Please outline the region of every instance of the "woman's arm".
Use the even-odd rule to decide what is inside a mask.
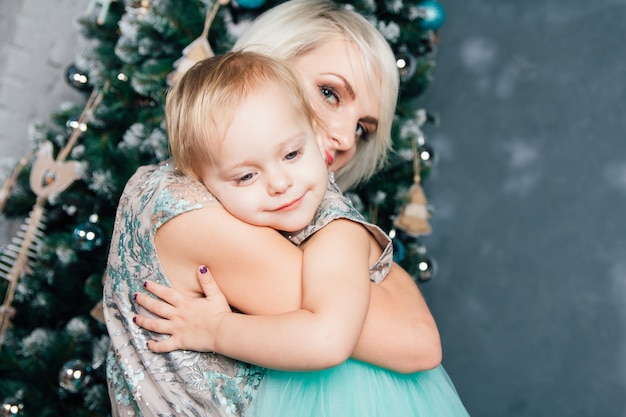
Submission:
[[[418,287],[409,274],[398,265],[394,263],[388,275],[379,286],[372,283],[368,314],[358,343],[352,357],[363,361],[399,372],[408,373],[432,369],[441,363],[442,351],[439,333],[434,319]]]
[[[169,339],[159,342],[152,342],[150,346],[154,351],[163,352],[186,348],[201,351],[209,350],[205,343],[204,318],[210,303],[202,297],[203,291],[196,277],[197,265],[206,264],[233,306],[248,314],[276,314],[300,308],[301,280],[293,278],[301,275],[302,252],[273,229],[255,227],[237,220],[220,207],[214,206],[178,216],[159,229],[157,236],[157,246],[162,262],[174,288],[165,287],[149,281],[146,288],[164,300],[160,301],[142,294],[138,294],[137,303],[164,319],[137,316],[137,324],[152,331],[172,335]],[[370,283],[371,299],[366,321],[355,351],[355,358],[401,372],[409,372],[433,368],[439,363],[441,356],[439,337],[434,321],[415,283],[399,266],[395,265],[381,286]]]

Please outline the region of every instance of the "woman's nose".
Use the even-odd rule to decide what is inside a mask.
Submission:
[[[332,149],[339,151],[347,151],[353,148],[356,144],[356,139],[355,128],[349,123],[344,122],[333,126],[328,129],[327,134],[329,143]]]

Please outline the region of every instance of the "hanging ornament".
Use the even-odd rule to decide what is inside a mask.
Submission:
[[[423,29],[436,31],[442,26],[445,20],[445,12],[443,7],[437,0],[426,0],[418,4],[418,11],[417,24]]]
[[[93,14],[98,6],[100,9],[97,18],[96,22],[101,25],[105,22],[111,3],[115,0],[91,0],[88,6],[85,15],[89,15]]]
[[[417,64],[416,59],[414,56],[405,50],[402,50],[396,57],[396,63],[398,68],[401,81],[406,81],[412,78],[416,71]]]
[[[3,402],[0,411],[0,416],[14,417],[18,417],[24,415],[23,410],[24,412],[24,405],[22,401],[16,397],[11,397],[3,400]]]
[[[167,76],[167,82],[169,86],[174,86],[181,77],[196,63],[200,61],[214,56],[215,55],[208,41],[208,32],[220,6],[227,5],[230,0],[216,0],[212,8],[208,10],[205,19],[203,30],[200,36],[183,49],[182,53],[182,57],[175,61],[173,65],[175,70]]]
[[[415,237],[430,234],[431,230],[428,220],[430,216],[427,205],[427,200],[421,186],[421,159],[418,154],[417,140],[412,142],[413,148],[414,174],[413,183],[410,188],[408,194],[408,201],[401,211],[400,215],[395,219],[394,224],[396,227],[401,229],[408,234]]]
[[[59,373],[59,384],[62,388],[71,393],[77,393],[87,386],[91,381],[91,368],[82,361],[78,359],[66,362]]]
[[[234,6],[239,6],[246,9],[255,9],[259,8],[265,4],[265,0],[234,0],[233,3]]]
[[[91,86],[89,84],[89,79],[87,74],[79,69],[73,64],[70,64],[67,68],[65,73],[68,84],[74,88],[78,90],[83,92],[91,90]]]
[[[104,233],[102,229],[98,224],[99,218],[98,214],[95,213],[90,216],[88,221],[77,226],[73,232],[74,245],[77,250],[90,251],[98,247],[102,246]]]

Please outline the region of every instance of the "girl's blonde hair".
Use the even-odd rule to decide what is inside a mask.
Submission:
[[[176,167],[185,174],[198,179],[203,165],[214,162],[215,147],[220,143],[238,108],[249,95],[264,91],[271,85],[276,85],[283,89],[294,108],[299,109],[314,130],[320,129],[316,114],[309,102],[309,96],[299,82],[299,78],[285,62],[266,55],[250,52],[232,52],[200,61],[191,68],[186,73],[167,94],[165,112],[170,149]]]
[[[336,181],[342,189],[346,190],[368,179],[384,165],[391,146],[391,128],[395,112],[399,83],[399,78],[395,56],[389,45],[379,31],[369,22],[357,12],[341,8],[328,0],[291,0],[272,8],[256,19],[248,30],[242,35],[232,49],[257,52],[277,58],[287,60],[303,55],[332,39],[342,39],[354,44],[360,53],[363,67],[371,84],[379,77],[381,83],[380,112],[377,131],[364,140],[359,140],[355,155],[345,167],[335,173]]]

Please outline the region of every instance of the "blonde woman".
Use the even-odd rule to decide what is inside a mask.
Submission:
[[[252,226],[238,220],[217,204],[208,204],[213,198],[199,183],[176,176],[172,166],[145,167],[131,179],[120,203],[120,219],[125,219],[115,231],[105,286],[105,311],[113,345],[108,361],[108,376],[113,407],[121,413],[133,412],[148,415],[171,412],[180,415],[206,414],[210,410],[217,415],[243,415],[247,409],[264,370],[222,356],[185,350],[206,351],[209,346],[204,337],[203,309],[209,306],[196,276],[197,265],[207,265],[232,306],[248,314],[276,314],[300,309],[302,295],[301,282],[302,252],[276,231]],[[363,17],[323,1],[293,0],[272,10],[256,22],[238,45],[287,60],[299,74],[324,128],[323,144],[329,165],[343,187],[350,186],[368,177],[380,166],[388,149],[398,83],[394,56],[382,37]],[[395,264],[381,285],[371,284],[369,309],[352,357],[402,373],[435,368],[441,360],[441,347],[435,323],[419,291],[408,275]],[[264,31],[278,32],[292,48],[273,50]],[[166,273],[170,264],[185,272],[167,276],[150,255],[156,253]],[[162,318],[137,317],[137,302]],[[142,212],[129,212],[126,208],[139,200],[141,194]],[[166,302],[145,296],[144,281],[148,291],[153,291]],[[137,324],[170,337],[162,337],[141,330]],[[371,94],[372,84],[380,87],[381,95]],[[131,233],[123,228],[125,222],[137,230]],[[173,351],[165,356],[159,352]],[[177,204],[186,201],[195,204]]]

